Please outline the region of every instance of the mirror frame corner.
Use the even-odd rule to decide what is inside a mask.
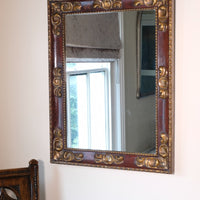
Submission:
[[[88,0],[48,0],[48,17],[49,69],[49,85],[50,107],[50,159],[51,163],[60,164],[65,164],[122,169],[163,173],[173,173],[174,169],[174,92],[175,89],[174,82],[174,14],[175,10],[174,5],[174,0]],[[127,10],[145,10],[151,9],[156,11],[156,23],[157,29],[156,38],[157,42],[156,69],[156,116],[157,114],[156,127],[157,131],[156,138],[156,154],[128,153],[124,152],[104,151],[77,149],[71,149],[67,148],[66,128],[67,115],[66,117],[66,85],[65,64],[65,37],[64,30],[65,14],[97,12],[126,11]]]

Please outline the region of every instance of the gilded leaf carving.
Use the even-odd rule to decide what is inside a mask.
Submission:
[[[83,160],[84,156],[82,153],[75,153],[69,152],[65,152],[64,155],[64,160],[70,162],[70,161],[74,161],[81,162]]]
[[[62,158],[63,154],[63,151],[54,151],[53,154],[53,158],[54,160],[58,160]]]
[[[168,136],[164,133],[162,133],[161,136],[161,144],[159,148],[159,154],[163,157],[167,157],[168,155]]]
[[[120,0],[95,0],[93,6],[95,8],[99,8],[107,10],[110,9],[115,8],[115,9],[123,7],[122,6],[122,1]]]
[[[148,6],[152,6],[156,4],[157,2],[157,0],[136,0],[134,3],[135,6],[144,6],[142,5]]]
[[[80,11],[82,7],[80,2],[76,2],[70,3],[72,2],[65,2],[67,3],[62,3],[61,6],[61,10],[64,12],[79,11]]]
[[[56,128],[53,132],[54,137],[53,142],[54,159],[54,160],[58,160],[60,157],[61,159],[61,157],[63,153],[62,150],[63,152],[63,142],[62,135],[63,137],[62,132],[62,130],[58,128]]]
[[[159,157],[137,157],[136,160],[136,165],[139,167],[144,167],[158,169],[167,169],[167,160],[165,158]]]
[[[162,31],[166,31],[168,27],[167,23],[168,21],[168,7],[165,5],[163,5],[159,7],[158,12],[159,27],[159,30]]]
[[[53,132],[55,137],[62,137],[62,130],[58,128],[56,128]]]
[[[159,148],[159,156],[157,157],[144,157],[140,156],[136,158],[136,165],[139,167],[144,167],[156,169],[168,169],[168,137],[165,133],[162,133],[161,136],[161,144]]]
[[[57,3],[52,3],[51,5],[52,7],[52,11],[55,13],[60,12],[62,12],[60,11],[65,12],[80,11],[82,7],[80,2],[61,2],[63,3],[55,2]]]
[[[53,146],[55,150],[60,151],[63,149],[63,139],[61,138],[55,138],[53,141]]]
[[[168,140],[168,136],[166,134],[162,133],[161,136],[161,144],[167,144],[169,139]]]
[[[52,12],[60,12],[61,11],[60,8],[60,3],[57,2],[55,3],[50,4],[52,5]]]
[[[54,35],[59,36],[60,34],[60,29],[59,25],[61,24],[61,16],[58,14],[56,14],[52,16],[51,19],[51,20],[53,27],[52,31]]]
[[[81,3],[79,2],[74,2],[73,7],[73,11],[80,11],[81,9]]]
[[[67,3],[62,3],[61,6],[61,10],[66,12],[74,10],[73,9],[73,4],[70,2],[65,2]]]
[[[160,95],[159,93],[160,98],[164,98],[163,99],[167,98],[169,94],[168,91],[169,84],[168,77],[168,71],[166,67],[162,66],[160,67],[159,68],[159,72],[160,78],[158,82],[160,90]]]
[[[161,146],[160,144],[159,150],[159,154],[163,157],[167,157],[168,155],[168,146],[166,144],[162,144]]]
[[[146,6],[148,7],[153,6],[157,6],[158,8],[158,29],[161,31],[166,31],[168,28],[168,15],[169,17],[168,10],[168,6],[166,0],[137,0],[135,1],[134,2],[134,6]]]
[[[62,96],[62,88],[61,90],[62,84],[62,76],[61,69],[59,68],[55,68],[53,71],[54,78],[53,78],[54,94],[55,96],[60,97]]]
[[[114,163],[115,164],[122,164],[124,161],[124,157],[119,155],[105,154],[95,154],[95,162],[98,163],[103,163],[108,164],[110,165]]]

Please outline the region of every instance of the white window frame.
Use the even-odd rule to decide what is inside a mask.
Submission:
[[[106,134],[106,150],[112,150],[112,131],[111,120],[112,122],[111,116],[112,118],[111,111],[111,100],[110,75],[110,71],[111,63],[112,62],[106,61],[110,63],[110,67],[108,68],[87,69],[83,70],[71,71],[66,71],[67,85],[67,91],[70,92],[69,83],[68,81],[70,76],[73,75],[77,75],[86,74],[87,78],[87,82],[88,92],[90,93],[89,84],[90,86],[90,81],[89,74],[93,73],[104,72],[105,74],[105,92],[106,90],[105,98],[105,102],[107,102],[105,106],[106,120],[105,118]],[[90,123],[91,120],[90,115],[90,95],[89,93],[88,96],[87,100],[88,116],[88,127],[89,131],[88,136],[88,149],[91,149],[91,143],[90,138],[91,140]],[[70,116],[70,106],[68,102],[69,102],[69,95],[67,95],[67,115]],[[67,132],[68,130],[68,138],[71,134],[70,133],[70,117],[68,117]],[[71,138],[69,138],[68,143],[69,146],[71,146]],[[72,61],[74,62],[72,63],[79,63],[75,61],[78,59],[76,59]],[[103,62],[100,59],[99,63]],[[97,62],[96,60],[93,62]],[[83,62],[87,63],[86,61]]]

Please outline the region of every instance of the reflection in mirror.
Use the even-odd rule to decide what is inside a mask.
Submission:
[[[156,79],[155,66],[156,45],[155,40],[155,11],[130,11],[128,12],[123,12],[66,15],[65,20],[66,69],[67,95],[67,147],[70,148],[119,151],[139,153],[155,153],[156,139],[156,112],[155,83]]]

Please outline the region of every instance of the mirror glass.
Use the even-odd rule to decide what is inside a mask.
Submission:
[[[101,13],[78,14],[68,15],[65,16],[65,38],[66,58],[67,112],[67,148],[102,150],[120,151],[136,153],[155,153],[156,143],[156,101],[155,92],[156,72],[155,68],[156,64],[155,15],[155,11],[151,10],[145,11],[136,11]]]

